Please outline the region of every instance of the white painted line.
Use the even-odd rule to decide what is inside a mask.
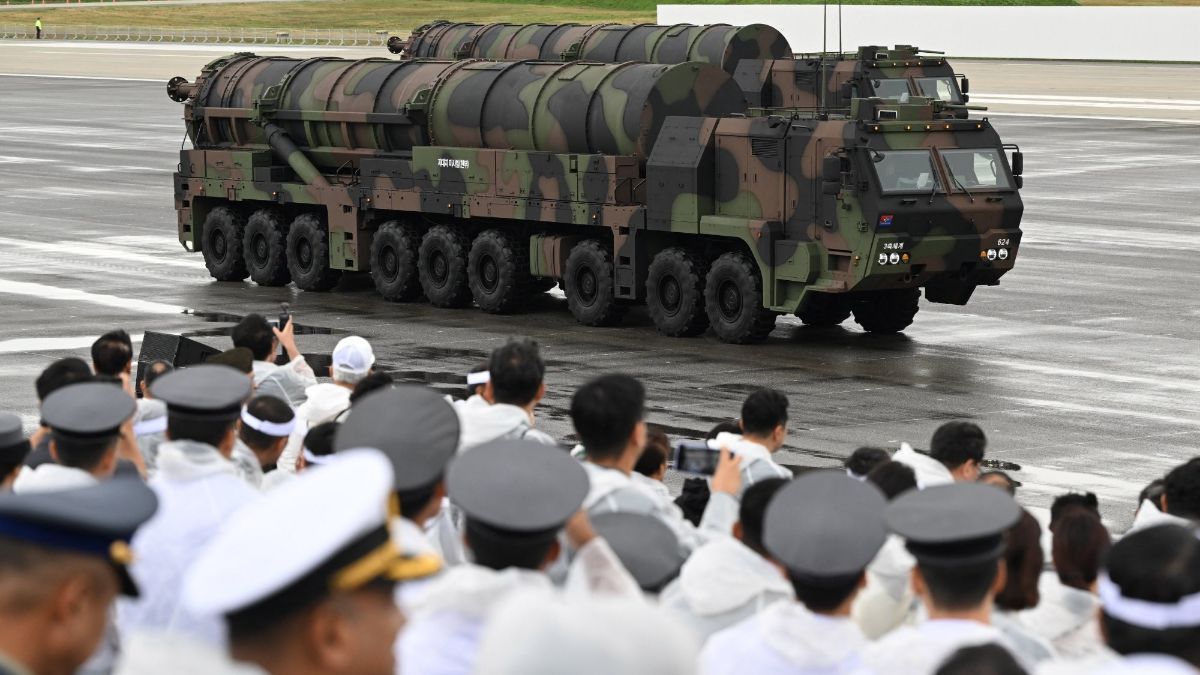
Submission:
[[[99,336],[91,336],[51,337],[29,338],[18,338],[0,341],[0,354],[8,354],[30,352],[63,351],[89,348]],[[144,334],[135,334],[130,336],[133,343],[139,343],[143,340]]]
[[[126,298],[105,294],[94,293],[29,282],[21,282],[0,278],[0,294],[20,295],[46,299],[87,303],[131,311],[153,314],[181,314],[185,309],[184,307],[132,298]]]
[[[137,78],[119,77],[97,76],[64,75],[52,74],[9,73],[0,73],[0,77],[40,78],[57,79],[74,79],[108,81],[144,82],[161,83],[165,83],[164,79]]]
[[[1200,112],[1200,106],[1190,105],[1127,103],[1121,103],[1048,99],[996,99],[981,97],[972,99],[972,104],[977,102],[1010,105],[1035,106],[1049,106],[1073,108],[1090,108],[1164,110]]]
[[[198,272],[204,269],[203,263],[198,257],[178,255],[172,257],[141,254],[133,252],[126,248],[74,241],[59,241],[50,243],[34,242],[18,239],[0,237],[0,246],[12,246],[54,254],[63,254],[81,257],[101,258],[126,262],[133,262],[152,265],[161,265],[186,268]],[[178,252],[183,252],[182,246]]]
[[[1077,120],[1117,121],[1163,123],[1190,125],[1200,125],[1200,119],[1164,118],[1078,115],[1042,113],[1012,112],[1002,112],[989,111],[982,113],[983,117],[1003,116],[1016,117],[1045,118]]]
[[[1082,102],[1103,102],[1127,104],[1173,104],[1195,106],[1200,106],[1200,100],[1178,99],[1138,98],[1114,97],[1079,96],[1059,95],[1022,94],[1003,94],[981,93],[971,95],[972,101],[977,98],[990,99],[1032,99],[1061,102],[1073,101]]]

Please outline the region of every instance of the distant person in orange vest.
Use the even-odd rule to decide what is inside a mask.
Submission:
[[[35,19],[36,39],[42,39],[42,35],[43,25],[40,16]]]

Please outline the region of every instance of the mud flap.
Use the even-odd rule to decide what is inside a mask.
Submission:
[[[954,278],[935,278],[924,287],[925,300],[936,303],[959,305],[965,305],[975,290],[976,284]]]

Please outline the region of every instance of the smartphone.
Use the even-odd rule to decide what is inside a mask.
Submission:
[[[714,473],[717,466],[721,450],[711,448],[707,441],[681,441],[674,447],[673,466],[680,472],[710,476]]]
[[[282,331],[290,320],[290,311],[289,304],[285,302],[286,303],[281,303],[281,308],[278,321],[278,329]]]

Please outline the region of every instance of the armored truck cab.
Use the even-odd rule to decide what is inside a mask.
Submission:
[[[964,304],[978,285],[993,285],[1014,265],[1020,240],[1020,154],[1010,159],[988,121],[948,119],[941,101],[855,100],[849,116],[829,117],[802,110],[751,116],[729,74],[712,65],[308,59],[237,54],[208,64],[195,84],[174,78],[167,93],[183,105],[192,148],[183,150],[174,183],[180,242],[202,255],[216,279],[330,291],[345,272],[369,272],[384,299],[515,312],[533,295],[561,282],[572,314],[585,325],[613,325],[632,304],[644,302],[659,332],[672,336],[698,335],[710,327],[720,339],[741,344],[765,339],[779,313],[794,313],[808,324],[837,325],[852,315],[869,332],[899,332],[913,321],[922,287],[929,301]]]

